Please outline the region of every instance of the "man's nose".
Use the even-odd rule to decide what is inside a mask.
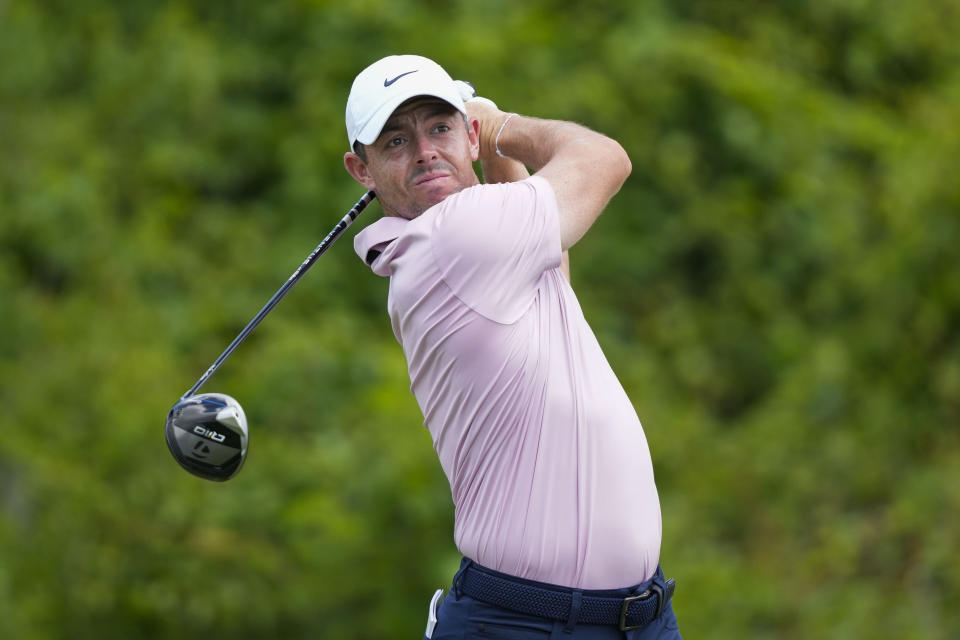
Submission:
[[[416,140],[417,158],[417,162],[424,162],[433,160],[437,158],[437,150],[435,145],[431,139],[427,136],[418,136]]]

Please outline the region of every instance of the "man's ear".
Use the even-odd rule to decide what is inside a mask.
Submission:
[[[359,183],[369,190],[376,191],[376,184],[365,163],[355,152],[346,152],[344,155],[344,165],[349,174]]]
[[[467,130],[471,156],[471,161],[475,163],[478,159],[480,154],[480,139],[479,135],[480,129],[480,124],[479,119],[475,118],[468,119],[468,125]]]

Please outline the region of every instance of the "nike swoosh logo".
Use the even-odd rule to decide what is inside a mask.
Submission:
[[[403,73],[397,76],[392,79],[385,79],[383,86],[388,87],[395,83],[396,81],[405,76],[416,72],[418,70],[414,70],[407,72]]]

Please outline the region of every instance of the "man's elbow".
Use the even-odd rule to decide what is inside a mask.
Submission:
[[[609,139],[611,176],[616,179],[618,188],[625,182],[632,172],[632,163],[625,149],[615,140]]]

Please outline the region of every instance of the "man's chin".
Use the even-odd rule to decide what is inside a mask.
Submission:
[[[414,219],[432,207],[442,202],[450,196],[470,186],[461,184],[453,181],[443,180],[428,188],[421,189],[416,195],[415,201],[411,202],[409,207],[402,209],[397,207],[395,215],[409,219]]]

